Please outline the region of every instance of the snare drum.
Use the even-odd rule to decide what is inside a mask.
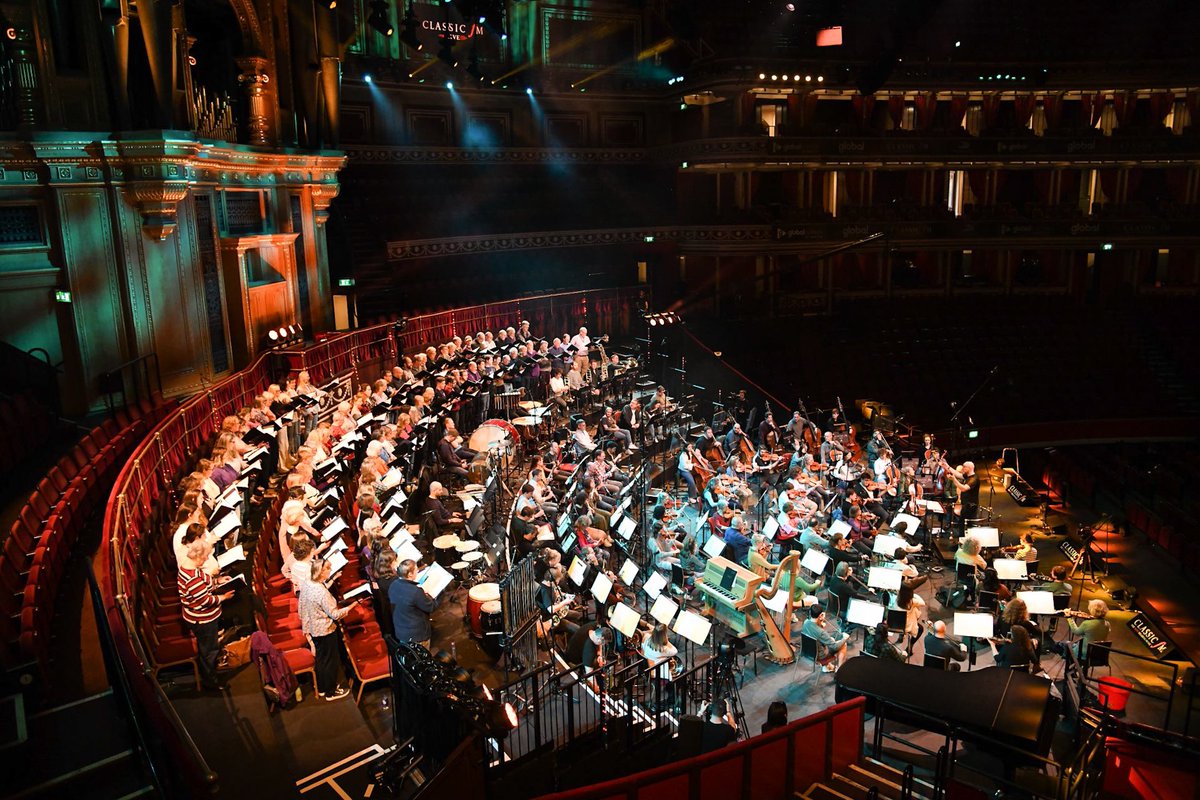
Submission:
[[[456,574],[460,580],[465,580],[467,576],[467,570],[468,564],[464,561],[458,561],[451,565],[450,570]]]
[[[482,570],[485,566],[483,561],[484,555],[481,551],[477,550],[459,554],[462,560],[467,562],[469,570]]]
[[[439,536],[433,540],[433,546],[435,550],[435,559],[437,563],[444,567],[450,567],[454,562],[458,560],[458,554],[456,548],[461,541],[458,536],[451,534]]]
[[[480,543],[475,540],[467,540],[465,541],[460,541],[456,546],[456,550],[461,554],[469,553],[480,549]]]
[[[504,630],[502,615],[502,605],[499,599],[483,603],[480,611],[481,639],[481,645],[485,652],[494,658],[498,658],[502,648],[502,642]]]
[[[525,400],[518,403],[518,407],[525,412],[531,412],[535,409],[541,408],[543,405],[540,401],[532,400]]]
[[[520,437],[516,428],[506,420],[500,419],[491,419],[482,423],[470,436],[468,442],[468,447],[481,453],[497,450],[502,451],[511,456],[515,446]]]
[[[483,636],[481,613],[484,604],[491,601],[500,602],[500,588],[498,583],[480,583],[470,589],[468,594],[467,607],[471,630],[475,636]]]

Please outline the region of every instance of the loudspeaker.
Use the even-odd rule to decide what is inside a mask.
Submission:
[[[693,715],[684,715],[679,718],[678,741],[678,758],[689,758],[700,754],[702,745],[703,727],[705,722],[701,717]]]

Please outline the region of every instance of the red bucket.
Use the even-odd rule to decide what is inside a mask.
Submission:
[[[1132,684],[1120,678],[1109,676],[1098,679],[1098,687],[1099,703],[1101,707],[1111,712],[1121,712],[1125,710],[1132,688]]]

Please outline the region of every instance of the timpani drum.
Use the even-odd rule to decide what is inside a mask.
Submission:
[[[450,567],[458,558],[457,546],[461,541],[457,535],[451,534],[447,534],[436,537],[433,541],[433,546],[435,550],[435,559],[437,563],[444,567]]]
[[[502,603],[498,600],[493,600],[482,604],[480,613],[481,627],[481,647],[493,658],[498,658],[502,649],[502,642],[504,631],[502,615]]]
[[[534,438],[539,419],[532,416],[521,416],[514,418],[511,422],[519,430],[523,432],[524,439],[531,440]]]
[[[500,588],[498,583],[480,583],[470,589],[468,594],[467,607],[470,626],[474,635],[483,636],[483,631],[481,615],[483,604],[493,601],[500,602]]]

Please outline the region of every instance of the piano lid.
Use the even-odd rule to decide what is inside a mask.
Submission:
[[[836,679],[841,688],[899,704],[978,733],[1005,739],[1008,744],[1036,752],[1042,749],[1039,739],[1050,698],[1050,681],[1006,668],[992,667],[965,672],[944,671],[882,659],[859,656],[847,661],[837,672]]]

